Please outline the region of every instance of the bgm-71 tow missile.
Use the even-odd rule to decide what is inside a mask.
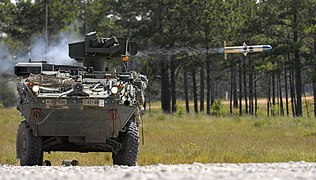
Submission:
[[[249,53],[266,52],[272,50],[272,46],[270,45],[257,45],[247,46],[245,42],[244,41],[243,46],[236,46],[226,47],[226,43],[224,41],[224,55],[226,60],[227,58],[227,54],[238,54],[242,53],[245,56]]]

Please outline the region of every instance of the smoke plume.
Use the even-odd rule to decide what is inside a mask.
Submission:
[[[64,32],[60,32],[55,41],[49,41],[48,46],[46,41],[44,37],[36,36],[32,37],[31,44],[26,52],[17,52],[17,54],[12,54],[7,46],[2,42],[0,42],[0,74],[13,74],[14,70],[14,65],[19,62],[28,62],[29,59],[34,60],[39,60],[44,61],[45,59],[48,63],[59,64],[73,64],[77,62],[73,60],[68,56],[68,45],[69,43],[78,41],[83,39],[77,35],[79,33]]]
[[[8,73],[13,70],[13,67],[15,63],[14,58],[10,53],[9,49],[6,46],[3,42],[0,42],[0,72],[3,73]]]
[[[165,56],[180,55],[187,55],[191,56],[198,55],[217,54],[222,54],[224,50],[223,48],[213,48],[209,49],[203,48],[182,47],[178,47],[180,48],[170,48],[172,49],[159,48],[144,50],[138,52],[137,55],[139,57],[145,57],[153,55],[161,55]]]
[[[77,38],[79,37],[74,34],[68,33],[60,33],[58,36],[57,40],[54,42],[49,42],[48,47],[45,39],[40,37],[35,38],[34,41],[30,47],[29,57],[33,60],[45,60],[49,63],[58,64],[73,64],[77,61],[72,60],[68,55],[68,44],[72,42],[78,41],[81,39],[82,41],[82,38]]]

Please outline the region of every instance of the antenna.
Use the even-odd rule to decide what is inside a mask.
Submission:
[[[46,50],[45,55],[45,60],[47,60],[48,48],[48,5],[46,0],[45,7],[45,35],[46,43],[45,52]]]

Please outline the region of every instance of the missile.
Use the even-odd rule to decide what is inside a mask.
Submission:
[[[224,51],[225,59],[227,59],[227,54],[238,54],[242,53],[245,56],[247,56],[248,53],[254,53],[267,52],[273,49],[271,45],[257,45],[247,46],[247,45],[244,41],[243,46],[236,46],[226,47],[226,43],[224,41]]]

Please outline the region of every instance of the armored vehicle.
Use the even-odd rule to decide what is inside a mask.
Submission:
[[[109,38],[98,37],[96,32],[86,34],[84,41],[69,44],[69,56],[77,61],[79,65],[63,65],[51,64],[44,61],[32,61],[15,64],[15,73],[21,81],[17,84],[18,98],[17,108],[24,118],[19,127],[17,135],[16,150],[21,165],[42,165],[43,159],[43,152],[60,151],[91,152],[112,152],[113,163],[117,165],[126,165],[131,166],[136,165],[139,147],[139,132],[138,128],[144,111],[145,93],[148,81],[145,76],[129,69],[128,60],[137,53],[137,46],[134,42],[130,42],[126,39],[113,37]],[[121,68],[109,70],[109,65],[119,62]]]

